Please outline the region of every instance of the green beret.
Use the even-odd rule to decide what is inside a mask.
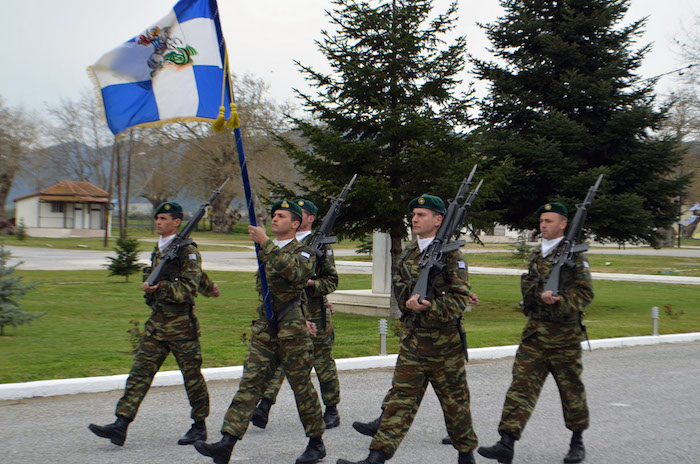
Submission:
[[[409,202],[409,211],[413,211],[414,208],[424,208],[432,210],[440,214],[444,215],[446,212],[445,204],[441,198],[433,195],[424,194],[414,199]]]
[[[298,205],[299,205],[301,209],[305,210],[310,214],[316,216],[318,212],[318,208],[314,203],[309,200],[299,198],[299,199],[295,200],[294,202]]]
[[[177,218],[182,219],[183,215],[183,210],[180,204],[173,202],[164,202],[158,206],[154,213],[154,220],[158,214],[163,213],[167,213],[171,214],[173,218]]]
[[[564,216],[564,217],[568,217],[568,211],[566,207],[562,203],[558,202],[553,202],[543,205],[537,209],[537,214],[538,216],[544,213],[550,212],[557,213]]]
[[[302,221],[302,212],[301,208],[298,204],[294,202],[290,202],[286,200],[280,200],[275,203],[272,206],[270,214],[273,215],[278,209],[287,210],[297,216],[297,219],[293,218],[291,220],[297,220]]]

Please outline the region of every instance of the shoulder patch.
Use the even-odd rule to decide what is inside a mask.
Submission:
[[[190,260],[195,260],[197,259],[197,255],[193,253],[191,254],[189,254],[188,257]]]
[[[459,260],[458,263],[458,267],[461,269],[466,269],[466,265],[465,261],[461,260]]]
[[[327,255],[329,256],[333,256],[333,250],[329,248],[327,251]]]
[[[584,260],[583,265],[586,268],[590,268],[590,266],[588,262],[586,260],[585,262]]]
[[[310,257],[310,254],[304,251],[300,252],[301,256],[307,259],[311,258]]]

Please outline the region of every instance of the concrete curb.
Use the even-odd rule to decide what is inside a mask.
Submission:
[[[20,383],[0,384],[0,401],[85,393],[105,392],[123,389],[128,375],[120,375],[39,381]],[[700,332],[654,336],[641,336],[591,340],[591,349],[601,349],[670,343],[683,343],[700,341]],[[394,367],[398,355],[392,355],[337,359],[336,362],[338,370],[359,370],[364,369]],[[501,346],[469,349],[469,360],[486,360],[513,357],[516,352],[518,345]],[[224,367],[203,369],[203,375],[207,381],[240,379],[243,373],[243,366]],[[180,371],[163,371],[156,374],[152,386],[156,387],[182,385],[182,376]],[[587,343],[582,341],[582,347],[587,350]]]

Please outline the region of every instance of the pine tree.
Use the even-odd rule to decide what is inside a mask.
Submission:
[[[144,266],[138,262],[138,255],[139,249],[138,240],[134,238],[123,237],[118,239],[114,249],[117,253],[117,258],[107,257],[112,262],[106,266],[110,272],[109,276],[116,275],[125,276],[125,281],[128,282],[129,275],[137,272]]]
[[[293,119],[296,127],[309,147],[303,147],[281,136],[277,137],[304,178],[296,193],[277,186],[276,195],[300,194],[317,203],[323,212],[355,172],[358,176],[333,232],[344,237],[360,238],[378,229],[390,234],[392,259],[395,265],[401,250],[401,240],[407,236],[408,201],[424,193],[439,195],[446,200],[456,193],[458,182],[467,175],[477,159],[465,130],[470,123],[468,112],[472,103],[471,92],[456,95],[465,62],[466,40],[460,36],[447,45],[445,35],[455,27],[456,1],[445,13],[432,16],[432,0],[364,1],[334,0],[335,9],[328,13],[335,32],[322,31],[323,40],[317,43],[333,71],[327,74],[299,64],[314,91],[314,95],[299,93],[309,119]],[[496,176],[489,178],[481,192],[484,197],[500,179]],[[485,221],[496,216],[487,211],[480,218]],[[487,175],[480,170],[479,177]]]
[[[22,278],[15,275],[15,269],[22,263],[19,263],[8,267],[8,261],[11,256],[10,252],[6,250],[4,244],[0,242],[0,336],[4,336],[4,330],[5,326],[15,327],[25,324],[31,324],[31,321],[46,314],[32,314],[22,310],[18,301],[26,292],[35,287],[35,284],[22,284]]]
[[[490,92],[481,105],[481,132],[484,154],[494,160],[512,159],[514,164],[503,221],[516,228],[527,229],[536,226],[535,209],[545,201],[562,201],[573,210],[600,172],[607,175],[592,208],[586,225],[602,240],[658,243],[657,229],[668,226],[678,214],[677,199],[687,184],[688,178],[675,175],[682,153],[677,141],[657,133],[667,113],[654,107],[653,80],[644,81],[636,73],[649,46],[633,50],[634,43],[642,34],[645,20],[639,20],[625,26],[620,25],[628,9],[630,0],[501,0],[507,13],[495,22],[484,26],[498,61],[473,60],[479,78],[490,82]]]

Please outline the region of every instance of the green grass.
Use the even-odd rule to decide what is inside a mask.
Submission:
[[[623,255],[587,254],[593,272],[647,274],[679,275],[686,276],[700,276],[700,257],[651,256]],[[466,257],[470,266],[524,269],[528,266],[525,261],[515,258],[509,253],[470,253],[466,251]]]
[[[39,282],[40,286],[28,293],[22,300],[24,309],[34,313],[47,312],[30,326],[6,329],[6,336],[0,337],[0,383],[128,373],[132,359],[127,332],[130,320],[137,319],[141,328],[151,311],[144,305],[138,282],[123,283],[120,278],[107,277],[107,271],[20,271],[27,281]],[[697,287],[689,286],[597,281],[595,285],[596,299],[588,309],[587,322],[591,339],[650,334],[650,307],[670,304],[674,313],[682,310],[686,313],[674,320],[662,313],[659,330],[663,333],[700,332],[700,310],[697,301]],[[248,346],[240,341],[242,334],[250,335],[250,324],[255,315],[257,297],[253,289],[253,274],[244,272],[210,272],[222,289],[222,297],[215,299],[199,298],[197,313],[201,325],[204,367],[242,365]],[[465,318],[470,347],[516,344],[525,319],[515,308],[520,298],[518,277],[476,275],[471,277],[473,288],[482,301]],[[335,356],[340,358],[378,354],[377,318],[336,313],[334,321],[337,326]],[[340,289],[370,288],[371,275],[342,275]],[[389,336],[388,350],[395,353],[398,347],[397,338]],[[169,356],[162,369],[178,369],[173,359]]]

